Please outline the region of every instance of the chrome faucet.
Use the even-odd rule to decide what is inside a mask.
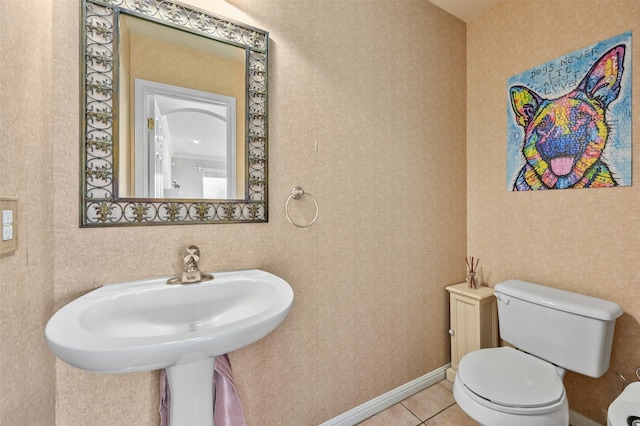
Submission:
[[[184,255],[184,265],[182,274],[167,280],[167,284],[187,284],[196,283],[213,279],[213,275],[201,272],[199,269],[198,264],[200,257],[200,249],[196,246],[192,245],[187,248]]]

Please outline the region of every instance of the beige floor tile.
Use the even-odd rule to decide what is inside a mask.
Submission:
[[[410,410],[416,416],[423,421],[429,419],[448,407],[455,403],[452,393],[443,386],[439,385],[434,385],[402,401],[402,404]]]
[[[425,422],[425,426],[449,426],[453,425],[458,426],[477,426],[478,423],[471,418],[470,418],[456,403],[434,417]]]
[[[453,392],[453,383],[446,379],[442,380],[443,381],[438,382],[438,384],[444,386],[448,391]]]
[[[358,424],[360,426],[416,426],[421,424],[421,421],[400,403],[398,403],[376,415]]]

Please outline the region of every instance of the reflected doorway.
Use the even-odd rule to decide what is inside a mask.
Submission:
[[[135,159],[134,163],[135,185],[135,197],[148,198],[167,198],[224,199],[235,198],[237,188],[236,175],[236,99],[228,96],[139,79],[135,79]]]

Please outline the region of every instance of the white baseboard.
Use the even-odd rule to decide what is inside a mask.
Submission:
[[[451,367],[450,363],[429,373],[375,398],[340,415],[321,424],[320,426],[352,426],[382,411],[420,391],[444,379],[446,374],[446,370]],[[574,411],[570,411],[570,422],[571,426],[602,426],[602,425]]]
[[[429,373],[375,398],[340,415],[321,424],[320,426],[352,426],[384,410],[418,392],[444,379],[446,370],[452,365],[448,364]]]
[[[594,421],[574,411],[570,410],[570,425],[573,426],[602,426],[601,424]]]

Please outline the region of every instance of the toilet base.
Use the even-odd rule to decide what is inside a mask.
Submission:
[[[459,382],[459,378],[457,374],[454,381],[453,390],[454,397],[458,405],[464,412],[475,420],[481,425],[494,426],[569,426],[569,411],[568,402],[565,396],[555,410],[545,413],[529,415],[508,413],[491,409],[475,401],[466,392],[463,384]]]

